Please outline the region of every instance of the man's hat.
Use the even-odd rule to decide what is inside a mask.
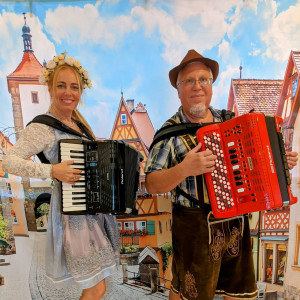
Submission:
[[[173,87],[177,88],[176,83],[179,72],[188,64],[194,62],[200,62],[204,64],[211,69],[213,76],[213,82],[216,80],[219,72],[219,64],[215,61],[204,57],[193,49],[188,51],[188,52],[179,65],[172,69],[169,73],[169,78],[171,83]]]

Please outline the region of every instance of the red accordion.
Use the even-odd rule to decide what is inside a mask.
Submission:
[[[213,214],[216,218],[225,218],[252,212],[274,209],[289,204],[293,204],[297,202],[297,198],[292,195],[290,187],[291,181],[285,154],[285,149],[282,134],[278,125],[283,121],[279,116],[268,116],[261,113],[249,113],[222,123],[218,123],[202,127],[197,132],[197,141],[202,143],[202,150],[210,149],[217,157],[215,169],[213,172],[205,174],[205,179],[212,208]]]

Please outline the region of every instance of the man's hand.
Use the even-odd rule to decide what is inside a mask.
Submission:
[[[297,165],[298,155],[298,153],[296,152],[286,152],[286,153],[288,168],[291,169]]]
[[[57,179],[63,182],[73,184],[81,178],[81,173],[82,171],[78,169],[76,169],[69,167],[71,165],[75,162],[73,161],[66,161],[53,165],[52,168],[52,177]]]
[[[184,159],[182,163],[183,169],[184,167],[184,173],[186,177],[191,176],[195,176],[214,171],[215,167],[215,162],[217,158],[217,156],[213,154],[214,153],[210,150],[200,151],[201,146],[201,142],[197,146],[190,151],[189,152]]]

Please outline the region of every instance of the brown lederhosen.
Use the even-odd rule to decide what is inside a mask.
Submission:
[[[191,208],[174,205],[173,210],[173,228],[172,232],[173,254],[173,261],[172,270],[173,276],[171,289],[175,294],[181,293],[181,299],[210,300],[214,298],[214,295],[226,295],[232,297],[251,299],[256,298],[257,294],[257,289],[255,279],[248,216],[243,216],[226,220],[222,220],[216,219],[210,214],[200,208]]]

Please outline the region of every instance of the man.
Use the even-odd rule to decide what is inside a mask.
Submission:
[[[210,300],[216,295],[222,295],[227,299],[252,299],[257,297],[257,289],[255,281],[248,216],[241,216],[220,220],[215,219],[207,209],[209,202],[205,184],[201,175],[214,170],[216,157],[210,150],[200,151],[201,144],[197,145],[193,136],[174,136],[158,142],[151,150],[145,167],[147,192],[154,194],[160,194],[172,191],[173,211],[173,227],[172,231],[173,255],[172,272],[173,276],[169,300],[181,299]],[[210,106],[212,95],[212,84],[218,76],[219,66],[217,62],[202,56],[194,50],[190,50],[178,66],[172,69],[169,74],[170,82],[177,90],[181,105],[177,113],[162,126],[178,123],[197,123],[218,122],[222,121],[221,112]],[[297,153],[289,153],[288,162],[290,169],[297,163]]]

